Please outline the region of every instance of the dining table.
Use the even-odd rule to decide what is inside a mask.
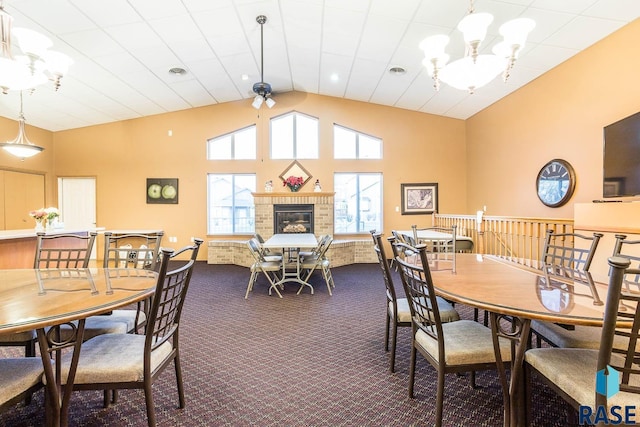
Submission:
[[[312,285],[303,279],[301,275],[301,263],[299,251],[303,249],[315,249],[318,245],[318,241],[313,233],[276,233],[264,242],[262,246],[267,249],[271,249],[282,250],[283,255],[282,266],[282,274],[280,280],[273,285],[276,286],[284,286],[285,283],[292,282],[300,284],[297,294],[301,293],[305,286],[309,287],[312,295],[314,293],[314,289]]]
[[[524,266],[489,255],[462,253],[457,256],[457,269],[454,275],[449,269],[430,270],[436,292],[445,299],[484,310],[490,313],[496,359],[504,398],[504,426],[525,426],[523,365],[525,352],[529,343],[530,322],[534,319],[568,325],[602,326],[607,293],[607,284],[597,282],[593,288],[579,282],[550,280],[542,271]],[[511,373],[508,381],[498,346],[499,339],[509,339],[512,345]]]
[[[40,353],[43,364],[47,396],[46,423],[50,426],[68,426],[68,411],[76,368],[82,344],[85,319],[90,316],[105,314],[111,311],[143,300],[153,295],[157,281],[157,272],[139,269],[101,268],[66,268],[62,269],[0,269],[0,334],[36,330]],[[63,351],[73,353],[65,387],[60,376]],[[72,338],[60,339],[59,326],[68,324],[72,331]]]

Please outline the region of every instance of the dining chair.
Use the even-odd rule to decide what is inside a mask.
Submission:
[[[592,236],[586,236],[576,233],[555,233],[549,229],[546,234],[541,262],[544,275],[544,286],[548,289],[565,287],[569,284],[575,292],[590,295],[593,299],[595,304],[602,304],[595,288],[594,282],[589,270],[599,242],[603,234],[594,232]],[[588,326],[571,326],[536,320],[531,320],[531,334],[536,336],[537,346],[540,347],[542,340],[553,346],[571,348],[598,348],[600,341],[600,328]]]
[[[164,231],[130,232],[105,231],[104,239],[103,268],[133,268],[157,271],[161,245]],[[151,300],[147,299],[136,304],[136,309],[123,309],[115,310],[106,316],[101,316],[102,318],[109,317],[115,322],[123,324],[124,332],[138,333],[145,327]],[[91,326],[88,318],[85,328],[85,335],[87,332],[87,327]],[[99,317],[91,322],[100,321]]]
[[[99,390],[144,389],[148,426],[155,426],[156,422],[152,388],[153,384],[167,366],[173,362],[174,366],[179,400],[179,408],[184,408],[185,404],[184,390],[179,347],[179,330],[182,311],[199,248],[203,240],[194,238],[194,244],[183,248],[175,253],[173,249],[162,248],[157,282],[144,334],[107,334],[96,336],[83,343],[79,358],[73,386],[73,390]],[[184,253],[190,253],[189,260],[170,270],[176,257]],[[63,384],[68,374],[71,355],[66,354],[64,360],[62,374]]]
[[[577,411],[582,406],[589,406],[595,414],[597,405],[610,409],[616,406],[624,411],[627,406],[637,406],[640,401],[640,315],[640,269],[629,269],[630,259],[618,256],[607,259],[611,268],[599,348],[536,348],[526,351],[524,361],[526,401],[528,408],[526,414],[530,419],[531,405],[531,380],[534,375],[554,390]],[[622,339],[626,344],[621,348],[614,345],[614,338]],[[572,411],[569,423],[575,424],[576,413]],[[606,385],[605,390],[598,387],[604,379]],[[619,392],[615,393],[616,387],[619,387]]]
[[[306,252],[299,252],[298,255],[300,258],[299,268],[303,271],[303,281],[307,283],[316,269],[321,269],[330,297],[332,294],[332,290],[335,286],[330,268],[330,260],[325,256],[333,240],[332,235],[326,235],[321,238],[317,248],[312,251]],[[303,289],[304,285],[299,288],[298,294]]]
[[[270,296],[273,289],[279,297],[282,298],[281,294],[276,283],[280,279],[279,275],[282,271],[282,256],[279,261],[267,261],[261,250],[261,246],[256,238],[253,237],[246,242],[254,261],[250,268],[251,272],[245,295],[245,299],[248,299],[249,294],[253,289],[258,277],[262,273],[270,283],[269,294]]]
[[[261,251],[263,255],[267,261],[280,261],[282,258],[282,253],[268,248],[264,248],[263,245],[265,242],[264,238],[258,233],[254,233],[254,238],[258,241],[260,245]]]
[[[21,358],[0,358],[0,413],[21,401],[30,401],[31,396],[34,392],[43,387],[42,379],[44,371],[41,358],[29,357]]]
[[[381,233],[377,233],[376,230],[371,230],[375,251],[382,271],[382,275],[386,290],[386,299],[387,303],[385,327],[385,351],[389,351],[389,342],[391,337],[390,364],[389,369],[391,373],[395,372],[395,362],[397,342],[397,335],[398,327],[412,327],[411,314],[408,301],[405,297],[398,298],[396,292],[392,276],[390,264],[389,260],[386,255]],[[441,297],[437,297],[437,301],[439,308],[442,321],[446,322],[460,320],[459,314],[452,305]],[[393,236],[387,239],[392,245],[395,240]]]
[[[489,328],[471,320],[461,320],[445,323],[442,320],[425,245],[421,244],[412,249],[403,243],[394,242],[392,247],[409,306],[412,320],[412,337],[409,382],[409,397],[414,398],[414,386],[417,352],[421,354],[437,371],[436,416],[436,426],[442,426],[445,377],[446,373],[458,373],[497,369],[492,333]],[[510,368],[511,348],[509,341],[501,338],[498,342],[500,346],[499,351],[506,369]],[[416,250],[417,261],[406,261],[399,254],[408,249]]]
[[[97,233],[93,232],[85,235],[63,233],[51,235],[47,235],[43,232],[36,232],[36,250],[34,260],[34,268],[84,268],[88,267],[91,253]],[[36,354],[36,334],[34,330],[0,335],[0,346],[25,347],[25,357],[34,357]]]

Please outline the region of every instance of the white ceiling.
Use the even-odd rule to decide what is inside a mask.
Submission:
[[[476,0],[476,12],[491,12],[495,17],[481,50],[488,53],[499,40],[498,27],[505,21],[518,17],[531,17],[537,22],[507,84],[499,78],[472,95],[443,85],[438,93],[434,91],[431,80],[421,63],[424,55],[417,45],[428,35],[444,33],[451,36],[448,52],[454,60],[464,55],[463,39],[455,27],[468,11],[469,0],[31,0],[5,0],[4,7],[14,18],[14,27],[28,27],[48,35],[54,42],[53,48],[71,56],[75,62],[56,93],[50,84],[41,86],[24,100],[24,111],[28,124],[53,131],[75,128],[244,99],[250,109],[253,83],[260,81],[260,28],[255,16],[263,13],[269,19],[264,27],[264,78],[278,92],[293,90],[356,100],[464,119],[469,117],[640,16],[640,0]],[[0,95],[0,116],[16,119],[19,108],[19,94]],[[189,72],[182,76],[170,75],[168,70],[173,67],[183,67]],[[407,71],[402,75],[393,75],[388,71],[391,66],[403,66]],[[338,75],[338,81],[332,81],[331,74]]]

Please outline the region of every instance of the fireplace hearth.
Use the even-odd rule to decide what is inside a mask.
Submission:
[[[314,233],[314,204],[273,204],[274,234],[279,233]]]

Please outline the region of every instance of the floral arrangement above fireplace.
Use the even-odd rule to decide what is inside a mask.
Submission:
[[[304,183],[304,179],[302,177],[290,176],[283,181],[283,186],[285,185],[293,192],[297,192],[303,184]]]
[[[308,182],[312,177],[297,161],[294,161],[281,173],[280,178],[283,183],[283,186],[287,186],[292,192],[296,192]]]

